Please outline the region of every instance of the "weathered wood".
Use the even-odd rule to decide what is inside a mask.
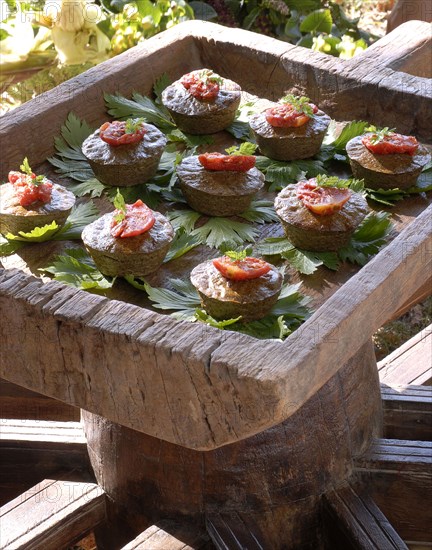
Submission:
[[[354,457],[362,453],[374,435],[380,432],[381,403],[372,343],[368,342],[318,393],[285,422],[248,439],[211,451],[201,452],[184,448],[131,430],[84,411],[83,418],[92,464],[98,481],[110,498],[134,514],[172,515],[178,513],[200,518],[206,513],[210,518],[216,513],[243,514],[244,520],[255,526],[266,548],[283,548],[282,542],[287,543],[289,548],[314,547],[319,537],[319,501],[321,494],[350,474]]]
[[[356,469],[362,480],[366,483],[372,497],[396,530],[404,540],[425,542],[432,541],[432,508],[426,504],[432,500],[432,442],[381,439],[376,441],[367,454],[357,460]]]
[[[336,550],[408,550],[407,546],[397,533],[379,508],[366,492],[351,485],[347,485],[336,490],[331,491],[324,496],[324,522],[326,526],[329,548]]]
[[[429,386],[416,386],[412,385],[404,386],[388,386],[382,383],[381,388],[381,393],[383,402],[384,420],[384,438],[428,441],[432,440],[432,388]]]
[[[4,379],[0,379],[0,419],[19,419],[63,421],[79,421],[80,417],[80,410],[76,408],[41,394],[11,383]]]
[[[48,476],[56,475],[58,479],[93,481],[93,477],[88,456],[86,441],[80,424],[69,422],[54,422],[21,420],[2,420],[0,428],[0,446],[1,464],[0,475],[1,503],[7,501]]]
[[[46,479],[0,509],[1,531],[0,537],[3,550],[59,550],[80,539],[93,528],[105,520],[105,497],[103,491],[96,485],[89,483],[68,482],[51,480]]]
[[[414,306],[429,297],[432,293],[432,278],[430,278],[425,284],[420,287],[416,293],[397,311],[393,314],[391,318],[386,321],[388,322],[398,318],[403,315],[408,311]]]
[[[170,520],[162,520],[146,529],[132,541],[121,548],[121,550],[203,550],[212,548],[209,537],[205,531],[194,524]]]
[[[432,325],[429,325],[388,356],[378,363],[379,376],[382,383],[397,384],[432,385]]]

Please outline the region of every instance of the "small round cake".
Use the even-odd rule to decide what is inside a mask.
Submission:
[[[264,155],[275,160],[288,161],[307,158],[311,157],[318,153],[330,122],[330,117],[314,105],[310,103],[308,98],[288,95],[261,113],[252,116],[249,121],[250,126],[253,132],[260,151]]]
[[[0,185],[0,233],[17,235],[20,231],[29,232],[35,228],[44,226],[55,221],[59,227],[64,225],[76,201],[74,194],[62,186],[52,182],[40,176],[18,172],[9,172],[9,183]]]
[[[305,199],[300,198],[302,195],[300,186],[305,184],[309,186],[305,193],[314,195],[315,178],[298,184],[290,184],[279,193],[275,200],[275,209],[288,239],[297,248],[310,251],[336,251],[348,244],[354,232],[369,212],[367,202],[363,195],[347,189],[347,195],[339,197],[335,196],[327,201],[326,197],[322,197],[322,204],[327,203],[328,209],[319,214],[316,213],[305,205]],[[334,201],[334,208],[330,201]],[[319,196],[315,201],[321,200]]]
[[[162,94],[162,103],[167,108],[176,124],[182,131],[192,134],[212,134],[223,130],[229,126],[233,121],[240,103],[241,95],[241,89],[239,85],[232,81],[221,77],[208,69],[201,69],[187,74],[166,88]]]
[[[153,223],[150,228],[139,234],[131,230],[131,236],[121,235],[113,237],[113,230],[116,226],[115,217],[119,212],[115,211],[107,214],[85,227],[82,234],[82,239],[87,250],[92,257],[99,270],[107,276],[123,276],[127,275],[144,276],[157,270],[162,263],[169,249],[174,236],[174,230],[167,218],[158,212],[151,211],[144,205],[151,213]],[[140,200],[134,205],[128,205],[128,216],[130,208],[134,208],[137,203],[143,204]],[[132,220],[134,226],[136,220]],[[145,224],[150,225],[147,220]]]
[[[145,183],[156,174],[161,156],[167,143],[166,136],[152,124],[144,123],[139,124],[143,130],[140,139],[136,141],[127,141],[113,145],[115,141],[106,142],[102,138],[104,128],[108,124],[120,126],[119,130],[115,126],[111,134],[119,133],[125,137],[125,124],[129,121],[123,122],[115,121],[111,123],[106,123],[87,138],[82,145],[82,151],[89,163],[96,177],[106,185],[118,187],[130,186]]]
[[[347,144],[346,149],[354,177],[364,179],[365,187],[373,189],[392,189],[394,188],[405,189],[416,185],[417,180],[424,167],[431,160],[431,155],[425,146],[419,144],[415,149],[411,149],[411,153],[387,153],[381,154],[370,150],[364,143],[365,139],[372,137],[377,134],[369,133],[362,136],[358,136],[350,140]],[[411,136],[403,136],[402,137],[408,138]]]
[[[208,170],[199,162],[198,156],[192,156],[184,159],[177,167],[177,173],[180,183],[180,188],[188,203],[193,209],[204,214],[214,216],[230,216],[240,214],[248,208],[254,196],[264,185],[264,176],[258,169],[254,167],[246,171]]]
[[[241,317],[241,321],[245,322],[260,319],[266,316],[277,301],[282,288],[283,280],[282,274],[272,265],[262,260],[252,259],[260,263],[258,267],[262,270],[262,265],[266,265],[264,273],[254,278],[236,280],[225,276],[230,274],[230,269],[224,271],[225,275],[216,267],[217,261],[230,261],[227,257],[217,259],[204,262],[195,267],[191,273],[191,282],[198,291],[202,306],[209,315],[216,319],[224,320]],[[233,260],[234,266],[237,261]]]

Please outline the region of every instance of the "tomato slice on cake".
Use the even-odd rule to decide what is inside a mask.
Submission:
[[[189,92],[193,97],[201,101],[208,102],[214,102],[218,95],[220,89],[219,85],[220,77],[208,70],[203,70],[201,71],[195,71],[186,74],[181,78],[180,82]]]
[[[296,110],[294,106],[288,103],[284,103],[265,110],[265,117],[270,126],[283,128],[290,127],[300,127],[307,123],[312,118],[304,113]],[[316,105],[309,104],[314,114],[319,111]]]
[[[370,151],[375,154],[385,155],[392,154],[402,154],[415,155],[419,145],[417,139],[413,136],[408,136],[392,132],[380,136],[377,134],[369,134],[363,137],[362,140],[363,145]]]
[[[38,202],[45,204],[49,202],[51,199],[53,185],[51,181],[41,176],[36,176],[33,172],[29,173],[23,173],[16,171],[11,171],[8,175],[8,180],[14,187],[14,193],[18,199],[21,206],[26,207]]]
[[[116,237],[125,238],[140,235],[146,232],[152,228],[155,222],[155,217],[152,210],[140,199],[131,205],[126,205],[126,212],[117,209],[114,213],[114,217],[111,226],[111,236]]]
[[[213,265],[225,278],[237,281],[256,279],[270,271],[271,267],[268,263],[263,260],[252,257],[246,257],[242,259],[233,259],[227,256],[221,257],[213,260]]]
[[[317,186],[313,179],[308,181],[299,183],[297,187],[297,196],[307,208],[315,214],[320,215],[329,215],[341,210],[344,205],[349,199],[351,195],[351,191],[347,188],[325,187]]]
[[[208,170],[219,171],[229,171],[246,172],[255,166],[256,158],[252,155],[227,155],[216,152],[205,153],[198,156],[198,160],[203,167]]]
[[[138,121],[134,123],[133,119],[129,119],[126,121],[121,121],[105,122],[100,129],[100,138],[111,146],[115,147],[123,145],[139,143],[143,138],[146,130],[142,122]]]

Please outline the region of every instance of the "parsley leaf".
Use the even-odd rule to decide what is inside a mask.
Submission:
[[[348,246],[341,249],[337,252],[340,258],[360,265],[365,265],[373,254],[374,256],[380,249],[387,241],[389,235],[393,228],[390,214],[386,212],[373,212],[367,215],[355,232]]]
[[[114,215],[114,220],[117,224],[122,222],[125,219],[127,210],[125,200],[119,189],[117,187],[117,191],[115,196],[113,200],[113,204],[116,209],[116,211]]]
[[[252,155],[254,154],[257,147],[257,145],[253,143],[249,142],[244,142],[237,146],[233,146],[226,149],[224,150],[230,155]]]
[[[318,187],[346,188],[350,188],[352,190],[356,192],[362,192],[364,189],[364,180],[352,179],[341,179],[336,176],[328,176],[320,174],[316,177],[316,183]]]
[[[143,123],[145,122],[143,117],[139,118],[128,118],[125,122],[125,133],[128,134],[132,134],[136,132],[141,128]]]
[[[332,122],[329,128],[329,131],[324,141],[324,144],[332,147],[336,153],[346,153],[346,146],[348,142],[353,138],[363,134],[370,123],[363,121],[353,121],[344,126],[344,127],[338,136],[334,138],[334,131],[335,123]]]
[[[395,132],[395,128],[390,129],[389,127],[385,127],[379,130],[377,130],[375,126],[365,129],[368,131],[374,132],[370,139],[371,144],[376,144],[382,141],[388,136]]]
[[[278,222],[279,220],[276,213],[274,209],[274,202],[267,200],[253,200],[250,205],[248,209],[239,215],[241,217],[247,220],[247,221],[261,224],[265,223],[269,223]]]
[[[245,242],[253,242],[258,235],[258,230],[252,226],[232,220],[228,218],[212,217],[201,227],[194,229],[192,235],[196,236],[202,244],[205,244],[211,248],[219,248],[224,242],[228,242],[240,245]]]
[[[297,96],[292,94],[288,94],[281,98],[278,103],[281,103],[291,105],[296,112],[305,114],[310,117],[314,117],[313,108],[310,104],[310,98],[303,96]]]
[[[223,330],[224,328],[234,324],[241,320],[241,316],[231,319],[219,321],[215,319],[211,316],[205,312],[205,310],[196,307],[195,314],[196,320],[204,323],[216,328],[222,329]]]
[[[167,213],[168,218],[176,231],[182,228],[188,233],[192,232],[198,219],[201,217],[201,214],[192,210],[175,210]]]
[[[114,95],[105,93],[104,97],[108,113],[117,119],[124,119],[136,117],[141,117],[147,122],[154,124],[163,132],[168,132],[175,128],[175,124],[172,121],[168,111],[162,106],[157,104],[149,98],[134,92],[131,99],[127,99],[119,94]]]
[[[21,172],[31,176],[32,172],[32,170],[29,164],[28,159],[29,158],[25,157],[22,164],[21,163],[20,168]]]
[[[200,244],[197,238],[188,234],[184,230],[180,229],[181,230],[177,231],[174,239],[171,244],[170,248],[163,262],[166,263],[174,259],[176,259],[182,256]]]
[[[103,192],[108,188],[93,176],[92,178],[88,179],[81,183],[73,184],[68,184],[67,187],[76,197],[82,197],[88,195],[92,198],[96,198],[101,196]]]
[[[156,79],[153,88],[154,93],[156,97],[155,102],[159,105],[161,105],[161,96],[163,91],[171,84],[171,80],[167,74],[163,73],[160,77]]]
[[[46,272],[54,275],[54,279],[84,290],[105,290],[111,288],[116,278],[107,278],[97,269],[93,261],[83,249],[69,249],[64,251],[64,255],[58,255],[52,265],[39,269],[39,271]]]
[[[247,254],[246,250],[235,251],[231,250],[227,250],[224,255],[234,261],[240,261],[245,259],[247,255]]]

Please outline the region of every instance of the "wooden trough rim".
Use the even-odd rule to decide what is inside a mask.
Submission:
[[[62,393],[58,389],[27,382],[20,375],[27,367],[13,371],[7,368],[8,343],[1,349],[4,358],[1,376],[12,381],[96,413],[124,425],[174,443],[198,450],[209,450],[253,435],[285,420],[297,410],[345,364],[383,323],[413,295],[429,278],[432,267],[432,230],[430,222],[432,207],[429,207],[387,247],[339,290],[299,329],[284,342],[264,341],[202,325],[184,322],[128,304],[93,295],[53,282],[46,283],[20,272],[1,270],[0,291],[7,307],[21,303],[24,311],[31,310],[34,322],[59,324],[74,327],[74,342],[84,347],[96,331],[115,339],[116,345],[126,350],[133,345],[144,356],[158,355],[167,358],[159,383],[170,410],[171,397],[167,393],[164,380],[169,375],[174,389],[186,376],[190,393],[184,396],[184,414],[168,413],[169,423],[163,427],[150,423],[143,408],[138,417],[116,406],[115,397],[107,392],[113,404],[92,403],[92,397],[84,398],[86,380],[82,382],[84,391]],[[232,41],[232,31],[212,24],[191,21],[153,38],[142,48],[138,48],[101,65],[28,103],[6,117],[2,136],[11,135],[15,124],[23,131],[47,118],[53,103],[59,105],[57,127],[49,127],[46,138],[35,144],[36,159],[46,158],[52,151],[51,140],[69,111],[74,110],[83,117],[79,108],[82,94],[98,92],[113,91],[112,79],[128,66],[133,67],[138,60],[180,41],[189,48],[205,40],[209,47],[213,39]],[[263,54],[267,51],[294,58],[299,48],[260,36],[259,47]],[[235,30],[236,48],[246,48],[258,41],[256,34]],[[325,56],[327,72],[349,71],[350,63]],[[307,51],[311,66],[323,60],[323,54]],[[63,368],[67,374],[74,364],[72,359],[62,356]],[[112,374],[116,369],[115,357],[107,359],[107,370]],[[14,158],[14,148],[7,142],[4,159]],[[81,363],[84,370],[89,367],[83,357],[73,359]],[[92,116],[96,119],[101,115],[95,108]],[[423,24],[415,23],[415,28],[423,28]],[[425,80],[403,75],[412,80]],[[256,396],[262,401],[257,407]],[[67,89],[70,96],[62,97]]]

